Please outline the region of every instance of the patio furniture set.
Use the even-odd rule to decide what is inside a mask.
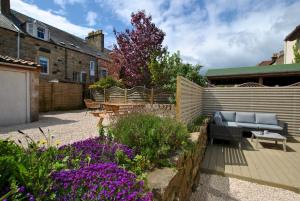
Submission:
[[[214,139],[218,139],[234,141],[238,142],[241,149],[242,145],[243,132],[250,131],[252,135],[251,139],[256,138],[256,149],[259,139],[275,141],[276,144],[278,140],[279,141],[283,142],[283,148],[286,152],[286,139],[288,127],[287,123],[278,120],[277,115],[273,113],[264,113],[246,112],[224,111],[218,111],[214,113],[212,120],[210,124],[210,135],[211,143],[213,143]]]

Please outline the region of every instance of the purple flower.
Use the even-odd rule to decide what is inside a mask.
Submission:
[[[144,191],[144,187],[143,182],[139,182],[134,174],[129,172],[124,169],[119,167],[114,163],[99,163],[88,166],[84,166],[76,170],[65,170],[58,172],[53,173],[52,176],[54,183],[53,191],[55,191],[57,195],[57,200],[73,200],[77,199],[84,200],[110,200],[143,201],[148,201],[152,200],[152,194]]]
[[[102,138],[96,137],[98,138],[93,138],[82,141],[76,142],[70,145],[61,146],[60,151],[63,153],[58,157],[62,160],[65,156],[69,156],[69,162],[70,162],[74,159],[80,159],[80,166],[84,166],[89,163],[89,164],[93,164],[101,162],[115,162],[115,154],[117,150],[120,150],[130,158],[134,158],[134,154],[133,150],[122,144],[116,143],[108,140],[104,138]],[[87,159],[90,158],[90,161]]]

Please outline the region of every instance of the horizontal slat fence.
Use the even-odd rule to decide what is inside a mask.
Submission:
[[[231,87],[214,87],[210,88],[204,88],[203,95],[203,113],[206,115],[211,115],[215,111],[221,110],[234,111],[259,112],[263,112],[276,113],[279,119],[284,121],[288,123],[288,130],[290,135],[296,135],[300,136],[300,131],[298,130],[300,127],[300,87]]]
[[[94,101],[105,102],[116,102],[118,103],[135,102],[151,103],[156,104],[166,104],[170,103],[170,98],[174,95],[170,92],[169,92],[157,89],[149,89],[141,86],[137,86],[130,89],[125,89],[117,87],[112,87],[108,89],[100,90],[93,90],[92,92]]]
[[[194,83],[183,77],[179,76],[177,78],[176,105],[176,119],[182,122],[187,123],[194,119],[196,117],[202,114],[202,106],[203,88],[200,86]]]
[[[65,83],[57,82],[59,83],[50,82],[43,80],[40,81],[39,94],[39,104],[40,112],[44,112],[56,110],[69,110],[82,108],[83,104],[83,87],[81,84],[69,83]]]

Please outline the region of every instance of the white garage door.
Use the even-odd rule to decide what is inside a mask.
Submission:
[[[5,126],[15,124],[19,124],[27,122],[28,107],[27,88],[27,77],[26,72],[11,71],[1,70],[0,68],[0,126]]]

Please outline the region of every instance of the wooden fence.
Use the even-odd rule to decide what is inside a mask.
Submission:
[[[154,104],[166,104],[170,102],[170,98],[174,95],[172,93],[157,89],[150,89],[143,87],[139,86],[129,89],[125,89],[117,87],[113,87],[108,89],[100,90],[92,90],[92,93],[93,97],[96,101],[103,102],[116,102],[120,103],[133,102],[142,102]]]
[[[179,76],[177,78],[176,103],[176,118],[177,120],[182,122],[187,123],[194,119],[196,117],[202,114],[202,100],[203,88],[200,86],[194,83],[183,77]]]
[[[46,80],[40,80],[39,93],[39,107],[40,112],[44,112],[56,110],[69,110],[82,108],[83,104],[83,87],[81,84],[69,83],[65,83],[57,82],[59,83],[44,81]]]
[[[182,77],[177,77],[176,112],[176,118],[183,122],[188,122],[196,116],[200,114],[207,115],[212,115],[213,112],[221,110],[232,111],[259,112],[276,113],[279,119],[288,123],[288,131],[290,135],[300,136],[300,86],[297,85],[284,87],[261,87],[263,86],[256,87],[252,85],[242,85],[239,87],[211,87],[203,88]]]
[[[216,87],[212,88],[204,88],[203,105],[203,114],[209,115],[218,110],[238,111],[259,112],[263,112],[276,113],[279,119],[284,121],[288,123],[288,128],[289,134],[294,135],[300,135],[300,130],[298,130],[300,127],[300,87],[231,87]]]

